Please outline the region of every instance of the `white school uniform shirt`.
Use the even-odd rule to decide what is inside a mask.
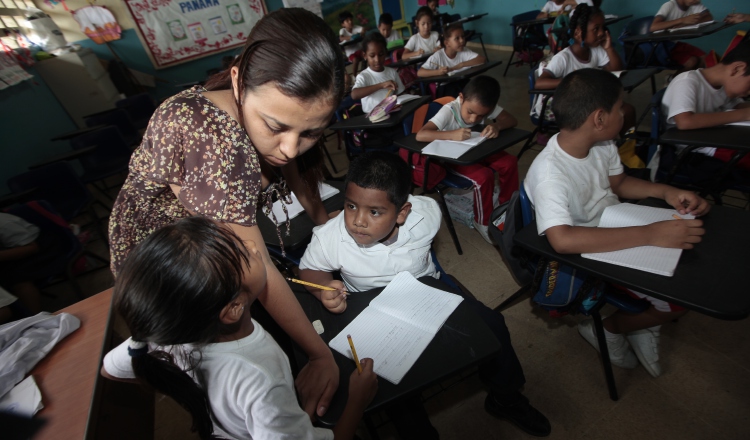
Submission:
[[[485,119],[474,124],[469,124],[464,121],[461,116],[461,99],[457,98],[442,107],[430,121],[436,125],[439,131],[450,131],[462,128],[468,128],[478,124],[487,124],[498,117],[503,110],[501,106],[497,105],[490,115],[488,115]]]
[[[271,335],[253,319],[254,329],[250,336],[234,341],[209,344],[200,349],[200,354],[193,355],[201,360],[197,368],[187,373],[207,391],[214,424],[214,435],[224,438],[261,440],[284,439],[290,440],[303,439],[333,439],[333,431],[313,427],[308,415],[303,411],[298,403],[288,359]],[[104,369],[112,376],[127,379],[135,378],[130,357],[128,353],[130,338],[105,355]],[[184,370],[187,365],[185,358],[194,347],[188,345],[161,347],[150,344],[150,350],[159,349],[173,353],[177,365]]]
[[[586,68],[602,68],[610,62],[607,52],[600,46],[590,48],[590,57],[588,61],[582,62],[573,54],[569,47],[555,54],[548,64],[544,67],[540,66],[539,75],[545,70],[548,71],[556,78],[562,78],[575,71]],[[540,114],[542,106],[542,99],[537,99],[535,106],[535,114]]]
[[[402,37],[396,31],[392,30],[389,36],[385,38],[387,43],[394,41],[402,40]]]
[[[352,33],[348,32],[345,28],[341,27],[339,34],[341,36],[351,37],[354,35],[358,35],[362,32],[363,28],[360,26],[353,26]],[[347,58],[353,54],[361,48],[361,44],[354,44],[344,47]]]
[[[676,126],[675,116],[685,112],[702,113],[709,113],[720,112],[732,109],[744,101],[740,98],[731,99],[727,95],[724,88],[714,88],[706,79],[702,73],[702,69],[684,72],[673,79],[665,92],[662,102],[662,113],[666,118],[666,123],[669,128]],[[716,148],[712,147],[702,147],[693,151],[710,156],[714,155]],[[685,145],[678,145],[678,150],[682,149]]]
[[[368,67],[357,75],[353,89],[371,86],[391,80],[395,82],[397,86],[396,94],[403,92],[405,88],[396,70],[392,68],[385,66],[383,72],[376,72]],[[361,99],[362,109],[365,113],[369,113],[372,109],[384,99],[388,93],[388,89],[381,89]]]
[[[423,66],[427,69],[435,70],[441,67],[454,67],[459,64],[473,59],[479,56],[477,53],[465,48],[458,52],[453,58],[449,58],[445,52],[445,49],[441,49],[430,56]]]
[[[423,50],[425,54],[431,53],[436,51],[440,47],[439,36],[438,32],[434,31],[431,31],[429,38],[425,39],[419,33],[412,35],[408,41],[405,45],[405,49],[408,49],[410,51],[415,52],[421,49]]]
[[[15,215],[0,212],[0,247],[5,248],[11,248],[28,245],[36,240],[40,234],[40,229],[36,226]]]
[[[670,0],[662,5],[655,15],[662,17],[666,21],[670,21],[682,18],[693,14],[700,13],[708,8],[700,3],[691,6],[686,10],[682,10],[674,0]]]
[[[601,215],[606,207],[618,204],[619,200],[610,187],[609,177],[621,174],[623,169],[615,143],[611,141],[597,143],[591,148],[586,158],[578,159],[568,154],[558,145],[556,133],[549,141],[546,147],[534,160],[524,180],[524,186],[535,211],[538,232],[541,236],[548,228],[561,225],[594,227],[598,226]]]
[[[411,210],[404,224],[399,228],[397,241],[389,245],[377,243],[367,246],[358,245],[346,229],[344,212],[313,230],[313,237],[302,258],[299,265],[300,270],[306,269],[327,272],[339,271],[348,292],[358,292],[386,286],[400,272],[407,271],[417,278],[424,276],[439,277],[430,254],[430,250],[433,239],[439,229],[442,217],[440,209],[436,201],[427,197],[410,195],[408,200],[412,205]]]
[[[563,7],[563,6],[557,4],[553,1],[547,1],[540,11],[543,13],[557,12],[560,11]]]

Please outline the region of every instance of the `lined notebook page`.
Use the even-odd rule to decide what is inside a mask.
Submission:
[[[304,208],[299,201],[296,195],[292,191],[291,195],[292,203],[285,206],[290,220],[304,212]],[[272,211],[278,221],[278,225],[287,221],[287,214],[284,213],[283,204],[283,200],[276,200],[272,206]],[[332,186],[325,183],[319,183],[319,190],[322,201],[326,200],[339,192],[339,190]],[[268,218],[273,222],[273,218],[269,214]]]
[[[421,153],[431,155],[456,159],[465,153],[486,140],[486,137],[481,136],[479,132],[472,132],[469,139],[462,141],[439,140],[433,141],[424,148]]]
[[[582,257],[667,276],[672,276],[682,253],[682,249],[665,248],[650,246],[644,246],[610,252],[581,254]],[[694,219],[693,215],[679,215],[676,210],[643,206],[626,203],[606,207],[600,220],[599,227],[604,228],[611,228],[637,226],[643,226],[660,221],[681,221],[674,219],[673,215],[678,215],[685,219]]]
[[[353,358],[346,336],[351,335],[359,357],[374,359],[374,373],[397,385],[413,365],[447,319],[463,299],[459,296],[427,286],[419,282],[407,271],[398,274],[376,299],[345,328],[328,343],[330,347],[351,359]]]

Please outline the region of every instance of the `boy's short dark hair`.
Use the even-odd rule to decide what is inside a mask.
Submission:
[[[399,209],[406,203],[411,192],[411,170],[407,163],[397,155],[381,151],[372,151],[361,154],[350,163],[345,184],[353,183],[362,188],[386,191],[388,200]]]
[[[557,125],[562,129],[575,130],[582,126],[591,113],[599,109],[611,111],[618,99],[622,90],[622,86],[618,78],[611,73],[603,70],[587,68],[575,71],[565,76],[555,91],[552,106],[552,110],[555,116]]]
[[[393,18],[391,14],[389,13],[384,13],[380,15],[379,20],[379,25],[384,24],[390,26],[394,25],[393,24]]]
[[[372,43],[381,44],[384,50],[387,50],[387,42],[385,38],[376,30],[373,32],[371,32],[365,35],[361,45],[362,49],[365,53],[368,51],[368,46]]]
[[[339,23],[343,23],[344,21],[348,19],[352,19],[353,21],[353,14],[349,11],[344,11],[340,13],[339,14],[338,19],[339,17]]]
[[[464,31],[462,23],[453,23],[446,28],[444,32],[444,38],[450,38],[453,34],[455,32],[458,30]]]
[[[427,6],[421,6],[417,11],[415,18],[415,23],[419,21],[422,17],[426,15],[432,20],[434,16],[433,11]]]
[[[722,59],[721,63],[725,65],[729,65],[735,62],[742,62],[746,63],[745,72],[743,76],[747,76],[750,75],[750,40],[745,39],[741,42],[734,48]]]
[[[484,75],[480,75],[473,78],[469,82],[464,88],[462,92],[463,98],[466,101],[476,101],[484,107],[494,109],[499,99],[501,91],[499,82],[495,79],[489,76]]]

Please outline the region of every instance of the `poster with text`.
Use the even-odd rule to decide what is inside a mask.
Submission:
[[[255,23],[266,13],[266,8],[263,0],[124,0],[136,24],[143,42],[155,67],[162,68],[243,45]]]

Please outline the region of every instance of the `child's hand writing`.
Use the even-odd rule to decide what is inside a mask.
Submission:
[[[346,299],[348,294],[342,281],[337,280],[333,280],[325,285],[337,290],[321,290],[320,299],[322,304],[330,311],[334,313],[341,313],[345,311],[347,306]]]
[[[483,130],[480,135],[486,138],[495,138],[498,136],[499,132],[497,128],[493,125],[487,125]]]
[[[655,223],[645,226],[649,232],[649,244],[655,246],[669,248],[692,249],[695,243],[699,243],[702,239],[701,237],[706,233],[702,227],[703,223],[701,220],[670,220]]]
[[[349,400],[360,405],[362,409],[366,408],[376,395],[378,387],[377,375],[373,371],[374,361],[369,358],[364,358],[359,361],[362,367],[362,371],[360,374],[356,368],[350,376],[349,393]]]
[[[471,130],[468,128],[463,128],[455,130],[451,133],[453,133],[452,140],[461,141],[469,139],[471,136]]]
[[[397,86],[394,80],[389,80],[382,83],[381,84],[382,89],[397,90]]]
[[[699,23],[702,18],[703,18],[703,14],[702,13],[698,13],[696,14],[692,14],[682,18],[682,22],[681,20],[682,25],[693,25]]]
[[[695,216],[700,216],[709,212],[710,206],[706,200],[691,191],[682,190],[675,188],[670,188],[664,195],[664,200],[676,209],[681,214],[691,214]]]

